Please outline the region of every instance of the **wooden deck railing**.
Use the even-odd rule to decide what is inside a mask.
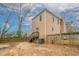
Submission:
[[[31,33],[27,41],[31,41],[31,42],[37,39],[38,37],[39,39],[39,32],[34,32],[32,33]]]

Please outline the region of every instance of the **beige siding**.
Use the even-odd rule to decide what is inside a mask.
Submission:
[[[32,24],[32,28],[33,32],[35,32],[37,27],[39,27],[39,16],[37,16],[34,20],[33,18]]]
[[[34,19],[33,18],[32,25],[33,32],[35,32],[37,27],[39,28],[39,33],[41,38],[45,37],[45,22],[44,24],[45,20],[46,17],[44,16],[46,15],[45,12],[44,10],[44,12],[39,15]],[[40,16],[41,14],[41,22],[40,20]]]
[[[47,35],[51,34],[55,34],[60,33],[60,20],[56,17],[51,14],[52,13],[46,12],[46,17],[47,15],[46,20],[46,31]],[[54,18],[54,22],[53,20]],[[59,22],[59,23],[58,24],[58,22]],[[53,28],[53,29],[52,30],[52,28]]]
[[[32,29],[34,33],[36,30],[36,28],[39,28],[39,32],[40,38],[44,38],[46,42],[47,39],[46,38],[47,35],[54,34],[59,34],[61,29],[62,29],[61,24],[60,26],[61,21],[60,23],[61,20],[57,17],[53,15],[49,12],[45,10],[45,11],[41,13],[36,17],[32,20]],[[40,14],[41,16],[41,22],[40,19]],[[53,20],[54,17],[54,22]],[[59,22],[59,23],[58,24],[58,22]],[[53,28],[53,29],[52,30],[52,28]]]

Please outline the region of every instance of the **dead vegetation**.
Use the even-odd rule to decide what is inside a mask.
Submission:
[[[62,55],[67,56],[65,55],[69,56],[73,56],[72,55],[74,56],[77,55],[75,56],[79,55],[79,47],[71,46],[64,45],[50,44],[37,44],[25,42],[12,42],[8,43],[5,43],[3,44],[7,44],[11,45],[7,48],[0,50],[0,55],[11,56],[62,56],[60,55],[64,56]]]

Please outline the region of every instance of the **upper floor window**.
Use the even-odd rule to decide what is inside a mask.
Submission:
[[[54,28],[52,26],[52,31],[54,31]]]
[[[40,14],[40,21],[42,21],[42,16]]]
[[[54,21],[54,16],[53,18],[53,23]]]

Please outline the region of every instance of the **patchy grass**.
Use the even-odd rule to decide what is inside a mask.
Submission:
[[[11,38],[3,38],[1,39],[0,37],[0,43],[11,42],[20,42],[27,41],[27,38],[24,38],[15,37]]]

